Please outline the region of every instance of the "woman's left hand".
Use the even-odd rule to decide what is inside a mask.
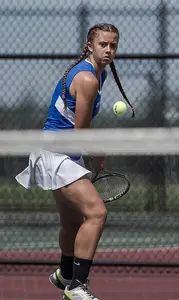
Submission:
[[[97,157],[93,157],[92,162],[92,164],[96,174],[97,174],[104,169],[104,159],[105,161],[104,157],[100,156],[95,156]]]

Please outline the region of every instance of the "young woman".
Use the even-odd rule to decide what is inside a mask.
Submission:
[[[105,206],[103,202],[90,180],[91,172],[85,168],[82,156],[74,157],[42,150],[30,154],[28,167],[16,177],[17,181],[26,188],[30,188],[31,183],[35,183],[43,189],[48,189],[52,190],[57,206],[60,215],[61,225],[59,236],[59,243],[62,253],[60,267],[51,275],[49,279],[55,286],[64,290],[63,298],[67,300],[75,300],[79,299],[86,300],[99,300],[88,291],[87,280],[95,252],[105,224],[107,213]],[[115,67],[113,60],[115,56],[118,45],[119,35],[118,29],[113,25],[109,24],[97,24],[90,29],[87,36],[87,41],[81,55],[73,64],[68,67],[63,76],[58,83],[54,92],[49,110],[48,117],[43,130],[80,129],[89,128],[92,120],[98,113],[100,105],[102,87],[106,77],[106,72],[105,67],[109,64],[115,80],[120,90],[122,89]],[[95,168],[98,172],[103,166],[103,158],[98,158],[95,162]]]

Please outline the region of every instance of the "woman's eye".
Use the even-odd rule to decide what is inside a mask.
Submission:
[[[102,48],[103,47],[106,47],[106,43],[101,43]]]
[[[115,49],[116,48],[116,44],[111,44],[111,48]]]

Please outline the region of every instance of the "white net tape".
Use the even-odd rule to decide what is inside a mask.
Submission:
[[[110,129],[86,129],[73,131],[69,130],[57,132],[52,131],[50,132],[39,130],[21,130],[5,131],[7,130],[0,131],[0,156],[9,155],[13,156],[18,155],[25,156],[37,149],[45,149],[53,152],[74,154],[75,153],[79,153],[93,155],[99,155],[104,153],[107,155],[120,155],[124,154],[130,155],[134,154],[141,155],[172,155],[179,154],[179,128],[175,127],[173,128],[142,128]]]

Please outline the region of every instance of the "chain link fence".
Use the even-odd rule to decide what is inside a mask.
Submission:
[[[136,111],[136,118],[132,121],[130,108],[120,119],[112,114],[112,106],[121,97],[109,69],[107,82],[104,87],[101,111],[98,118],[93,125],[97,127],[148,127],[179,126],[179,93],[178,88],[179,66],[179,38],[178,34],[179,26],[179,5],[177,1],[125,1],[106,1],[90,2],[68,1],[36,1],[18,3],[6,0],[0,2],[0,36],[1,40],[0,59],[0,79],[1,83],[0,100],[0,129],[31,129],[42,128],[47,115],[52,93],[57,82],[69,64],[79,55],[84,42],[88,28],[96,23],[103,22],[110,22],[117,26],[120,32],[120,41],[115,63],[124,88]],[[132,184],[131,192],[119,203],[109,207],[109,215],[105,230],[99,244],[99,250],[95,259],[95,264],[112,265],[149,265],[172,264],[176,266],[179,260],[178,215],[179,207],[178,203],[179,161],[177,156],[163,157],[157,156],[123,157],[116,158],[107,157],[106,162],[110,169],[119,169],[129,176]],[[14,176],[26,166],[28,158],[6,156],[0,158],[0,222],[1,226],[0,239],[0,260],[16,261],[20,259],[43,262],[56,263],[58,259],[58,238],[59,218],[56,212],[55,204],[50,193],[35,189],[26,191],[14,182]]]

